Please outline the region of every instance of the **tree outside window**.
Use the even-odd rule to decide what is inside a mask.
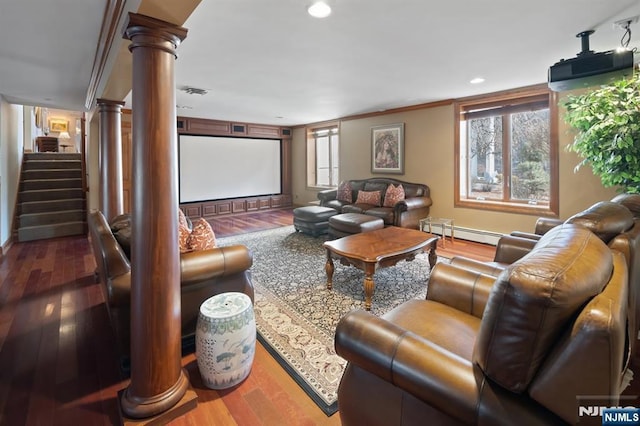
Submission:
[[[513,92],[483,96],[461,101],[456,104],[457,132],[456,205],[460,206],[537,214],[554,213],[557,209],[557,140],[553,140],[557,132],[551,130],[555,123],[555,98],[550,103],[550,94],[545,90],[541,93],[529,93]]]

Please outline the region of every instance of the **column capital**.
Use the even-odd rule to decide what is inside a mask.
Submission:
[[[183,27],[161,20],[147,16],[130,12],[125,27],[123,37],[132,41],[129,47],[130,51],[138,47],[155,47],[166,51],[177,57],[175,50],[186,37],[188,30]],[[172,46],[168,46],[156,40],[148,39],[148,37],[158,38],[172,44]],[[139,36],[146,36],[140,40],[133,40]]]
[[[125,101],[119,101],[106,99],[102,98],[98,98],[97,100],[96,98],[96,104],[99,106],[103,105],[107,105],[120,106],[121,107],[125,105]]]

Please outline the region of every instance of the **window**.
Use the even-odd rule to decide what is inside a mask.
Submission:
[[[337,125],[330,125],[325,127],[309,129],[307,136],[307,185],[311,187],[336,187],[339,183],[339,133]]]
[[[558,198],[558,183],[557,116],[555,95],[549,93],[547,88],[513,91],[476,97],[455,104],[456,119],[456,206],[536,214],[557,214]]]

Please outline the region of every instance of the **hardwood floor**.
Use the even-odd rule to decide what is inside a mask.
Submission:
[[[95,261],[87,237],[66,237],[25,243],[16,243],[0,261],[0,425],[110,425],[119,423],[117,392],[126,386],[127,381],[120,375],[114,350],[115,342],[104,303],[101,287],[94,280]],[[209,390],[202,385],[193,353],[184,357],[183,364],[189,373],[192,385],[199,397],[198,408],[173,421],[173,425],[340,425],[339,414],[327,417],[265,350],[258,343],[252,372],[247,380],[235,388],[222,391]],[[218,237],[292,224],[291,209],[217,219],[211,222]],[[480,259],[490,259],[493,255],[493,247],[458,240],[439,253],[445,255],[465,253]]]

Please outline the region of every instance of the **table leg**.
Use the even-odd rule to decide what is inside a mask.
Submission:
[[[334,271],[334,266],[330,251],[328,249],[327,252],[327,260],[325,265],[325,269],[327,276],[327,289],[330,290],[332,289],[332,279]]]
[[[454,228],[454,220],[452,219],[450,223],[451,233],[451,240],[452,244],[455,243]]]
[[[431,245],[429,250],[428,257],[429,262],[430,266],[430,269],[433,269],[437,261],[437,256],[436,249],[438,240],[436,239]]]
[[[373,272],[365,272],[364,284],[365,300],[365,308],[367,311],[371,311],[372,300],[374,289]]]

